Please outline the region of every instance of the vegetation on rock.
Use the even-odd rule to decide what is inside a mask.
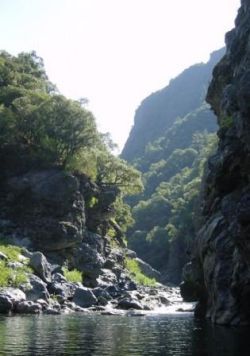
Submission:
[[[28,282],[27,273],[32,273],[32,269],[28,266],[29,258],[21,258],[21,253],[22,251],[20,247],[12,245],[7,245],[0,243],[0,253],[7,257],[7,258],[0,259],[0,287],[9,287],[7,286],[17,287],[24,283]]]
[[[134,259],[130,258],[126,258],[125,261],[125,266],[127,270],[128,270],[131,277],[134,281],[140,285],[149,286],[153,287],[154,286],[156,285],[156,280],[153,278],[148,277],[142,273],[142,272],[137,261]]]
[[[122,231],[126,230],[127,220],[131,220],[129,209],[123,202],[123,197],[127,195],[137,193],[142,190],[142,184],[139,172],[123,160],[114,156],[111,152],[113,145],[108,134],[100,134],[97,130],[94,115],[83,106],[82,100],[77,101],[68,99],[61,95],[53,84],[49,81],[44,68],[43,61],[35,52],[27,53],[21,53],[15,57],[3,51],[0,54],[0,167],[2,174],[1,180],[9,177],[26,173],[30,171],[52,168],[56,167],[74,173],[84,173],[101,187],[113,187],[116,197],[113,202],[115,206],[113,218],[122,223]],[[122,218],[124,210],[126,218]]]
[[[142,193],[126,200],[132,207],[132,216],[134,220],[128,231],[128,246],[136,251],[139,256],[156,268],[168,274],[168,278],[174,282],[179,282],[181,277],[181,269],[187,258],[186,251],[190,251],[196,228],[198,224],[198,205],[204,168],[208,157],[216,147],[217,141],[215,133],[217,127],[215,117],[204,100],[206,91],[211,75],[213,67],[225,51],[221,50],[212,54],[208,63],[193,66],[171,81],[169,86],[153,94],[144,100],[135,115],[135,123],[121,155],[143,172],[143,181],[145,189]],[[179,268],[173,270],[171,266],[174,258],[178,260]]]
[[[76,269],[70,270],[66,267],[63,267],[63,274],[67,281],[70,282],[75,282],[73,283],[82,282],[83,280],[83,273],[79,271]]]

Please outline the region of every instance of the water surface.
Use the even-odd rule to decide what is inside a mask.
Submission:
[[[248,356],[250,352],[250,328],[230,328],[218,326],[213,326],[209,323],[194,321],[192,313],[177,313],[165,315],[150,315],[137,317],[121,316],[88,315],[78,314],[51,316],[53,315],[0,317],[0,355],[52,355],[125,356],[148,356],[152,355],[187,356],[191,355],[204,356]]]

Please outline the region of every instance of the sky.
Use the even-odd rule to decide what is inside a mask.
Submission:
[[[44,60],[46,72],[51,80],[63,95],[73,99],[88,98],[89,102],[87,108],[92,111],[97,121],[98,129],[102,132],[109,132],[121,150],[132,128],[135,111],[145,97],[167,85],[171,79],[193,64],[207,61],[210,53],[224,46],[224,34],[233,27],[241,0],[73,0],[0,0],[0,48],[14,55],[24,52],[35,50]]]

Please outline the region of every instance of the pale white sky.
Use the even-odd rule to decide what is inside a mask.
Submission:
[[[0,48],[14,55],[22,51],[34,50],[44,59],[46,70],[51,81],[56,84],[62,94],[75,99],[86,96],[90,102],[88,107],[92,110],[96,118],[100,132],[110,132],[115,142],[122,148],[133,123],[134,112],[142,100],[151,93],[167,85],[170,79],[192,64],[203,61],[207,61],[209,53],[224,46],[224,34],[233,27],[240,0],[71,0],[0,0]]]

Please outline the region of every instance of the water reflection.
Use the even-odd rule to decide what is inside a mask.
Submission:
[[[183,355],[206,356],[247,356],[250,344],[249,328],[230,328],[215,326],[205,323],[194,321],[192,315],[187,313],[178,315],[153,315],[141,317],[113,316],[87,315],[45,316],[28,316],[0,317],[0,355],[51,355],[126,356],[162,355],[171,356]]]

